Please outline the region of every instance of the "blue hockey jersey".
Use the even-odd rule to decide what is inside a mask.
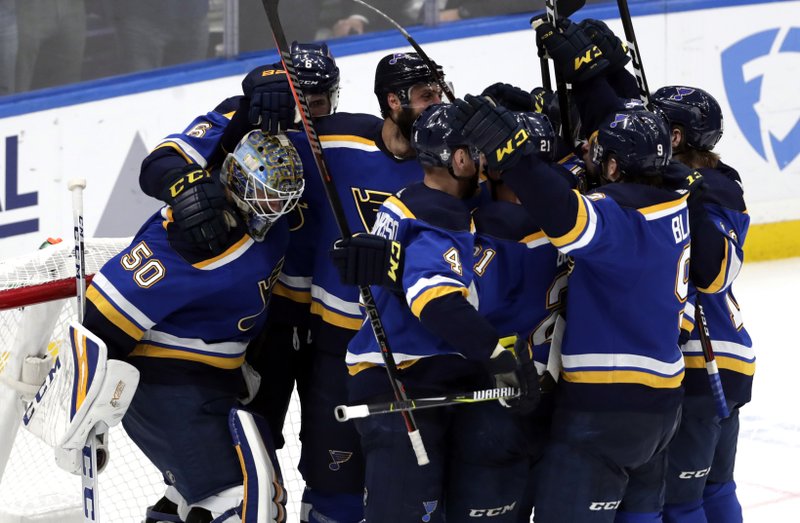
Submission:
[[[469,210],[463,201],[419,183],[408,187],[385,201],[381,206],[372,233],[395,240],[401,244],[405,252],[402,278],[403,298],[382,287],[373,287],[374,298],[395,360],[399,368],[404,368],[422,359],[434,356],[451,355],[477,359],[482,356],[464,354],[427,330],[418,319],[430,300],[457,292],[469,299],[473,276],[472,267],[474,240]],[[348,346],[346,361],[350,374],[355,375],[367,368],[383,365],[383,359],[369,323],[365,321]]]
[[[95,276],[86,293],[88,305],[85,325],[106,341],[111,357],[126,358],[137,367],[143,360],[166,359],[198,363],[221,369],[237,369],[243,362],[247,343],[263,328],[270,292],[280,270],[288,238],[287,224],[281,219],[272,226],[263,242],[256,242],[242,230],[242,238],[217,257],[191,262],[186,254],[177,251],[171,238],[171,209],[165,207],[149,219],[135,236],[129,247],[107,262]]]
[[[567,281],[567,257],[559,253],[521,205],[500,201],[494,201],[482,204],[473,215],[476,229],[474,256],[474,280],[479,300],[479,311],[497,330],[501,336],[516,334],[528,338],[532,345],[537,369],[541,374],[546,367],[552,330],[558,313],[563,313]]]
[[[359,296],[357,287],[343,285],[329,255],[329,250],[341,234],[333,215],[310,148],[305,133],[291,133],[290,138],[300,154],[305,170],[306,187],[300,205],[303,216],[302,230],[293,231],[290,250],[284,269],[275,290],[276,295],[284,296],[300,303],[311,302],[311,312],[327,324],[355,332],[361,325],[364,316],[359,306]],[[324,158],[339,197],[351,233],[369,231],[373,225],[378,208],[385,199],[407,185],[421,180],[423,176],[422,167],[413,159],[399,160],[386,150],[380,137],[383,120],[373,116],[361,114],[336,113],[315,120],[315,128],[322,144]],[[304,245],[299,249],[294,248],[297,243]],[[305,252],[304,256],[298,256],[298,252]]]
[[[703,294],[702,301],[714,353],[727,399],[742,403],[750,401],[755,365],[755,355],[750,337],[744,326],[739,305],[733,293],[732,284],[739,272],[743,262],[743,248],[749,225],[749,216],[746,210],[742,189],[736,172],[726,166],[721,169],[701,169],[704,178],[706,189],[703,195],[703,203],[709,218],[725,241],[724,254],[717,268],[717,276],[708,288],[700,289]],[[688,395],[711,394],[698,330],[694,326],[696,290],[690,281],[690,298],[687,304],[682,326],[691,333],[689,340],[681,347],[684,354],[687,368],[684,384]]]
[[[552,168],[535,158],[529,158],[504,174],[504,179],[513,189],[525,207],[542,226],[555,247],[576,259],[567,290],[566,329],[562,346],[561,400],[567,407],[614,410],[651,410],[671,408],[680,401],[684,364],[677,342],[681,317],[688,294],[689,231],[686,198],[664,189],[632,183],[609,184],[585,196],[570,190],[567,183],[559,181]]]

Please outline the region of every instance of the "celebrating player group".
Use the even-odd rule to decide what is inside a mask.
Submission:
[[[374,83],[380,116],[338,112],[339,70],[325,43],[278,43],[284,61],[256,68],[243,79],[241,91],[159,143],[141,164],[140,188],[165,206],[142,225],[129,247],[107,263],[89,285],[83,330],[107,348],[107,358],[124,361],[139,372],[139,383],[121,422],[131,438],[163,475],[166,491],[144,513],[146,523],[286,522],[286,494],[276,456],[292,389],[300,394],[304,523],[458,523],[475,521],[557,523],[742,522],[733,474],[740,407],[750,400],[755,358],[731,287],[740,269],[749,221],[739,174],[713,151],[724,132],[720,105],[700,87],[668,84],[649,93],[638,56],[631,64],[632,28],[625,44],[600,20],[559,18],[550,13],[532,20],[540,59],[553,61],[557,88],[500,83],[450,101],[442,69],[422,53],[388,53],[376,65]]]

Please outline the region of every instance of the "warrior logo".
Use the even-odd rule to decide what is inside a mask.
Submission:
[[[329,453],[333,461],[329,465],[329,469],[332,471],[336,471],[340,470],[342,463],[345,463],[351,459],[353,453],[344,451],[332,450],[329,449]]]
[[[800,65],[800,27],[784,28],[770,29],[754,34],[735,43],[721,53],[722,74],[728,99],[735,119],[742,133],[753,148],[764,160],[774,164],[782,171],[800,155],[800,112],[796,103],[796,95],[790,82],[786,82],[784,72]]]

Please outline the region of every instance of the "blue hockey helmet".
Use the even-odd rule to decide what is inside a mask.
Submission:
[[[515,112],[514,117],[527,131],[530,137],[530,140],[534,147],[535,154],[540,158],[547,161],[551,161],[554,159],[556,144],[556,135],[550,120],[547,115],[535,112]]]
[[[670,133],[663,118],[649,111],[637,109],[612,114],[602,122],[592,143],[591,159],[594,164],[599,165],[613,153],[622,173],[637,176],[654,176],[662,173],[672,156]]]
[[[340,71],[326,43],[299,43],[295,41],[291,46],[291,54],[300,87],[303,91],[314,94],[328,94],[331,106],[331,112],[335,111],[338,104],[338,99],[340,79]]]
[[[220,170],[220,180],[228,189],[232,199],[239,211],[246,220],[249,233],[257,241],[262,241],[271,225],[283,215],[291,211],[297,204],[304,188],[303,167],[297,151],[285,135],[270,135],[258,130],[253,130],[243,137],[233,152],[227,155]]]
[[[457,107],[451,104],[433,104],[426,108],[419,116],[414,123],[411,139],[411,143],[417,154],[417,159],[422,166],[451,168],[454,149],[461,147],[467,148],[473,161],[479,162],[481,152],[474,146],[460,133],[453,130],[452,123],[455,119]]]
[[[436,81],[436,75],[424,60],[416,53],[395,53],[387,55],[379,61],[376,69],[374,87],[374,91],[378,99],[382,116],[386,116],[390,111],[386,94],[395,93],[403,105],[409,104],[410,99],[409,92],[411,87],[420,83],[431,84],[436,89],[441,90]],[[444,75],[442,68],[433,62],[439,76],[443,79]]]
[[[683,86],[665,86],[657,90],[652,97],[652,103],[657,107],[662,110],[671,125],[679,124],[683,126],[687,146],[706,151],[711,151],[723,135],[723,118],[720,106],[713,96],[701,89]]]

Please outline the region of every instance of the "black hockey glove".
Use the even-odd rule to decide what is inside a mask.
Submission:
[[[201,249],[207,250],[213,255],[221,254],[229,244],[231,239],[231,230],[235,227],[237,213],[227,201],[224,188],[220,182],[214,179],[209,172],[193,163],[182,168],[169,170],[165,176],[167,183],[160,193],[160,199],[172,207],[172,215],[181,239],[190,243]]]
[[[518,388],[520,393],[517,398],[499,401],[502,405],[521,414],[527,414],[533,411],[538,405],[540,400],[539,377],[532,359],[532,355],[525,339],[513,336],[500,339],[489,361],[486,365],[487,369],[494,377],[496,388],[513,387]],[[513,351],[508,349],[513,346]]]
[[[589,38],[600,50],[603,56],[609,63],[609,71],[615,71],[624,67],[630,60],[627,45],[620,40],[617,36],[603,21],[592,19],[586,19],[579,23],[579,26]]]
[[[396,292],[402,292],[402,251],[400,243],[376,235],[365,233],[359,233],[349,238],[337,240],[330,251],[330,255],[339,273],[342,283],[349,285],[380,285]]]
[[[522,124],[516,120],[511,112],[501,106],[494,106],[487,98],[466,95],[465,99],[454,101],[459,110],[455,113],[455,121],[452,125],[454,131],[462,134],[481,151],[485,154],[489,169],[499,171],[511,168],[518,162],[520,158],[533,150],[533,146],[528,133]]]
[[[511,111],[520,112],[531,112],[536,111],[536,105],[533,97],[530,93],[512,85],[505,83],[498,82],[488,87],[482,92],[481,96],[489,96],[498,105],[500,105]]]
[[[609,66],[609,62],[603,57],[603,53],[600,49],[588,36],[579,25],[573,23],[567,19],[559,19],[556,28],[548,22],[544,22],[536,27],[536,39],[540,57],[549,57],[553,59],[555,66],[562,74],[566,83],[577,83],[586,81],[604,72]]]
[[[259,126],[262,131],[274,135],[291,128],[298,128],[295,122],[295,104],[287,76],[280,63],[256,68],[245,77],[242,83],[243,94],[249,99],[249,106],[248,119],[252,125]]]

